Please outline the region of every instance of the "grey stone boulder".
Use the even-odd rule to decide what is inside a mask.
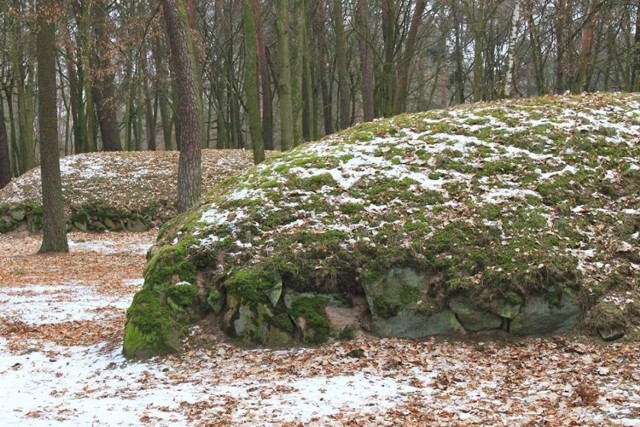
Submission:
[[[456,314],[459,321],[467,331],[474,332],[493,330],[501,328],[504,322],[503,318],[493,313],[481,305],[476,304],[466,297],[455,297],[449,303],[450,309]]]
[[[379,279],[364,285],[366,297],[372,316],[372,332],[377,335],[385,337],[418,338],[432,335],[465,333],[464,329],[452,311],[442,307],[436,307],[429,301],[428,292],[435,278],[410,268],[393,268],[384,273]]]
[[[518,335],[546,334],[551,333],[563,333],[567,331],[577,324],[580,308],[576,301],[567,294],[562,294],[558,304],[553,304],[543,297],[537,296],[528,299],[522,307],[516,317],[511,321],[509,329],[511,333]]]

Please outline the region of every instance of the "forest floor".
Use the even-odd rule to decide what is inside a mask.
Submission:
[[[58,255],[37,255],[40,237],[11,233],[0,237],[0,426],[117,425],[235,425],[332,426],[546,425],[640,425],[640,343],[604,344],[582,338],[564,337],[490,340],[486,337],[452,341],[441,339],[413,340],[362,338],[321,347],[284,350],[244,349],[223,341],[208,347],[198,346],[206,326],[194,329],[184,354],[129,364],[120,353],[125,312],[135,292],[141,287],[146,249],[153,243],[157,229],[146,233],[69,234],[71,253]]]

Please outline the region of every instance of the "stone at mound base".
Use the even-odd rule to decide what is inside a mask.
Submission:
[[[551,302],[547,299],[543,297],[538,297],[530,298],[522,308],[517,316],[510,322],[510,332],[518,335],[562,333],[567,331],[576,325],[580,309],[577,303],[570,296],[563,294],[559,302]]]
[[[503,318],[471,302],[469,298],[465,297],[458,297],[453,299],[449,302],[449,306],[451,309],[457,316],[460,322],[466,330],[473,332],[486,331],[491,330],[500,329],[504,323]]]
[[[388,337],[417,338],[435,335],[464,333],[464,329],[457,320],[455,314],[449,310],[443,310],[434,313],[429,301],[428,293],[434,278],[410,268],[392,268],[385,273],[377,280],[364,286],[367,302],[371,311],[373,332],[379,336]]]

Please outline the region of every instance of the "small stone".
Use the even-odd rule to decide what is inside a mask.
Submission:
[[[126,227],[127,231],[134,232],[143,232],[147,230],[147,227],[141,220],[137,219],[129,219],[126,224]]]
[[[362,349],[356,349],[349,351],[346,355],[347,357],[356,358],[361,358],[365,356],[365,351]]]
[[[26,215],[26,211],[22,209],[18,209],[10,211],[10,214],[13,220],[17,221],[21,221],[25,219]]]
[[[625,335],[624,331],[619,329],[603,330],[602,329],[597,331],[603,341],[608,341],[606,342],[617,340],[621,338]]]
[[[86,224],[82,222],[76,221],[73,224],[77,229],[81,231],[86,232],[88,231],[88,228]]]

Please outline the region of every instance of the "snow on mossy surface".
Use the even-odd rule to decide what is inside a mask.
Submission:
[[[117,230],[126,229],[138,231],[154,223],[160,223],[176,215],[176,206],[178,151],[146,151],[142,152],[110,152],[88,153],[61,158],[61,174],[66,213],[70,224],[85,231],[90,230],[101,231],[105,229]],[[35,168],[16,178],[0,191],[0,233],[12,230],[22,222],[27,222],[30,230],[35,231],[39,230],[42,212],[41,197],[40,168]],[[207,190],[217,182],[252,165],[251,153],[243,150],[202,150],[203,189]]]
[[[249,268],[280,274],[284,288],[298,292],[355,293],[393,267],[407,267],[427,273],[433,278],[426,294],[418,296],[422,311],[435,312],[457,295],[488,300],[543,296],[551,304],[565,292],[575,296],[585,310],[607,297],[624,301],[630,313],[636,313],[640,255],[638,242],[640,233],[640,96],[625,94],[594,94],[475,104],[364,123],[270,159],[244,173],[225,180],[204,198],[199,206],[167,223],[161,232],[156,248],[190,239],[186,254],[198,270],[216,271],[220,283],[228,272]]]

